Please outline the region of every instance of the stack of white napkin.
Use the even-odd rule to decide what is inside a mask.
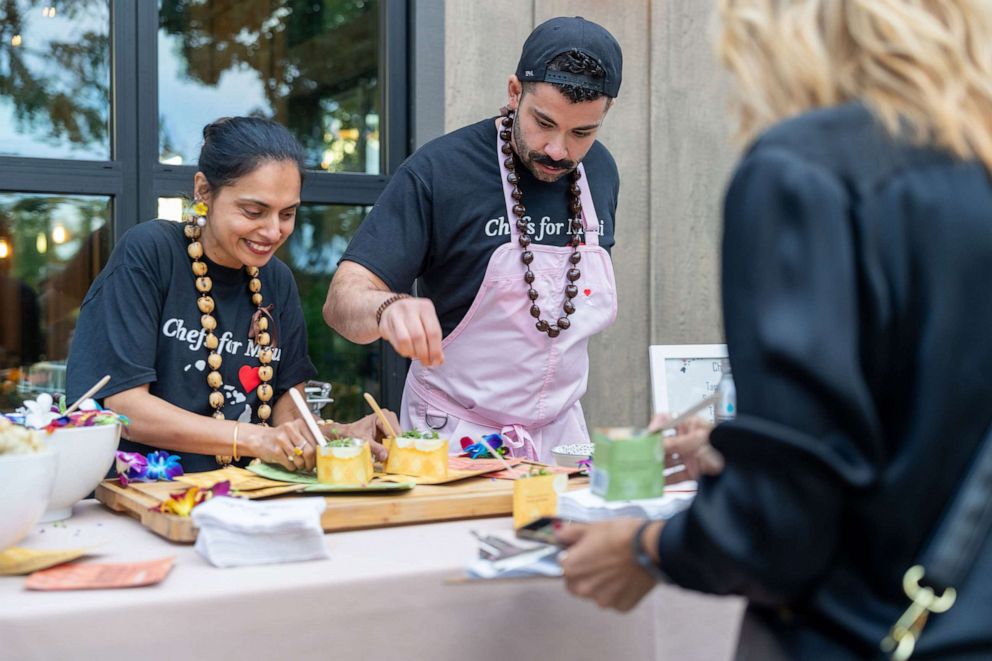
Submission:
[[[558,500],[558,515],[564,519],[581,522],[593,522],[622,517],[661,519],[668,519],[689,506],[695,495],[695,482],[686,482],[678,485],[677,489],[666,490],[665,495],[659,498],[623,501],[607,501],[591,492],[588,488],[560,494]]]
[[[263,502],[217,496],[193,509],[192,518],[200,530],[194,548],[214,566],[225,567],[303,561],[328,557],[320,517],[326,506],[323,498],[302,498]]]

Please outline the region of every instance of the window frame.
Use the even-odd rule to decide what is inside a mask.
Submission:
[[[157,198],[190,195],[195,166],[159,163],[158,126],[158,3],[153,1],[110,0],[110,46],[111,93],[110,104],[110,160],[102,161],[0,156],[0,193],[80,194],[109,196],[110,200],[114,243],[131,227],[157,216]],[[410,0],[380,0],[379,76],[382,114],[381,173],[377,175],[357,173],[332,173],[316,170],[308,171],[301,197],[303,203],[360,206],[372,206],[410,150],[410,84],[411,17]],[[382,356],[381,394],[385,405],[398,411],[408,362],[396,354],[387,343],[380,341]]]

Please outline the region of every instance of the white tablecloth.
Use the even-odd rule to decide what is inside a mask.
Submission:
[[[171,658],[390,659],[550,660],[559,659],[642,659],[717,660],[731,658],[741,613],[741,601],[696,595],[667,586],[659,587],[632,612],[623,616],[569,596],[559,581],[548,579],[468,585],[447,585],[444,579],[459,575],[476,554],[476,541],[468,531],[510,530],[508,517],[327,534],[325,538],[331,558],[323,561],[229,569],[214,569],[189,546],[169,543],[123,515],[114,515],[92,500],[75,505],[75,516],[63,523],[39,525],[20,546],[35,548],[64,548],[96,545],[98,562],[142,561],[173,555],[177,561],[170,575],[159,585],[135,589],[58,592],[34,592],[23,589],[24,577],[0,577],[0,659],[148,659]]]

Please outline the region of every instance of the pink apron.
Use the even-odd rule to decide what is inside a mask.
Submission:
[[[460,438],[501,432],[513,455],[551,462],[550,449],[556,445],[589,442],[580,400],[586,390],[588,377],[588,338],[612,324],[618,311],[612,259],[599,244],[599,223],[583,167],[579,166],[585,242],[581,247],[580,276],[571,327],[554,339],[536,330],[524,279],[510,185],[497,136],[496,157],[499,162],[510,229],[510,240],[494,251],[473,304],[458,326],[441,342],[446,360],[440,367],[426,368],[418,360],[412,363],[406,381],[400,418],[403,428],[434,429],[449,440],[452,453],[460,452]],[[571,248],[531,244],[535,256],[532,264],[542,317],[552,323],[561,315]]]

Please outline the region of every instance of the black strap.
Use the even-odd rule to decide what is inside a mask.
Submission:
[[[923,582],[939,591],[952,587],[960,587],[973,565],[977,554],[992,529],[992,427],[990,427],[980,445],[966,477],[951,502],[939,526],[931,538],[920,560],[925,572]]]

